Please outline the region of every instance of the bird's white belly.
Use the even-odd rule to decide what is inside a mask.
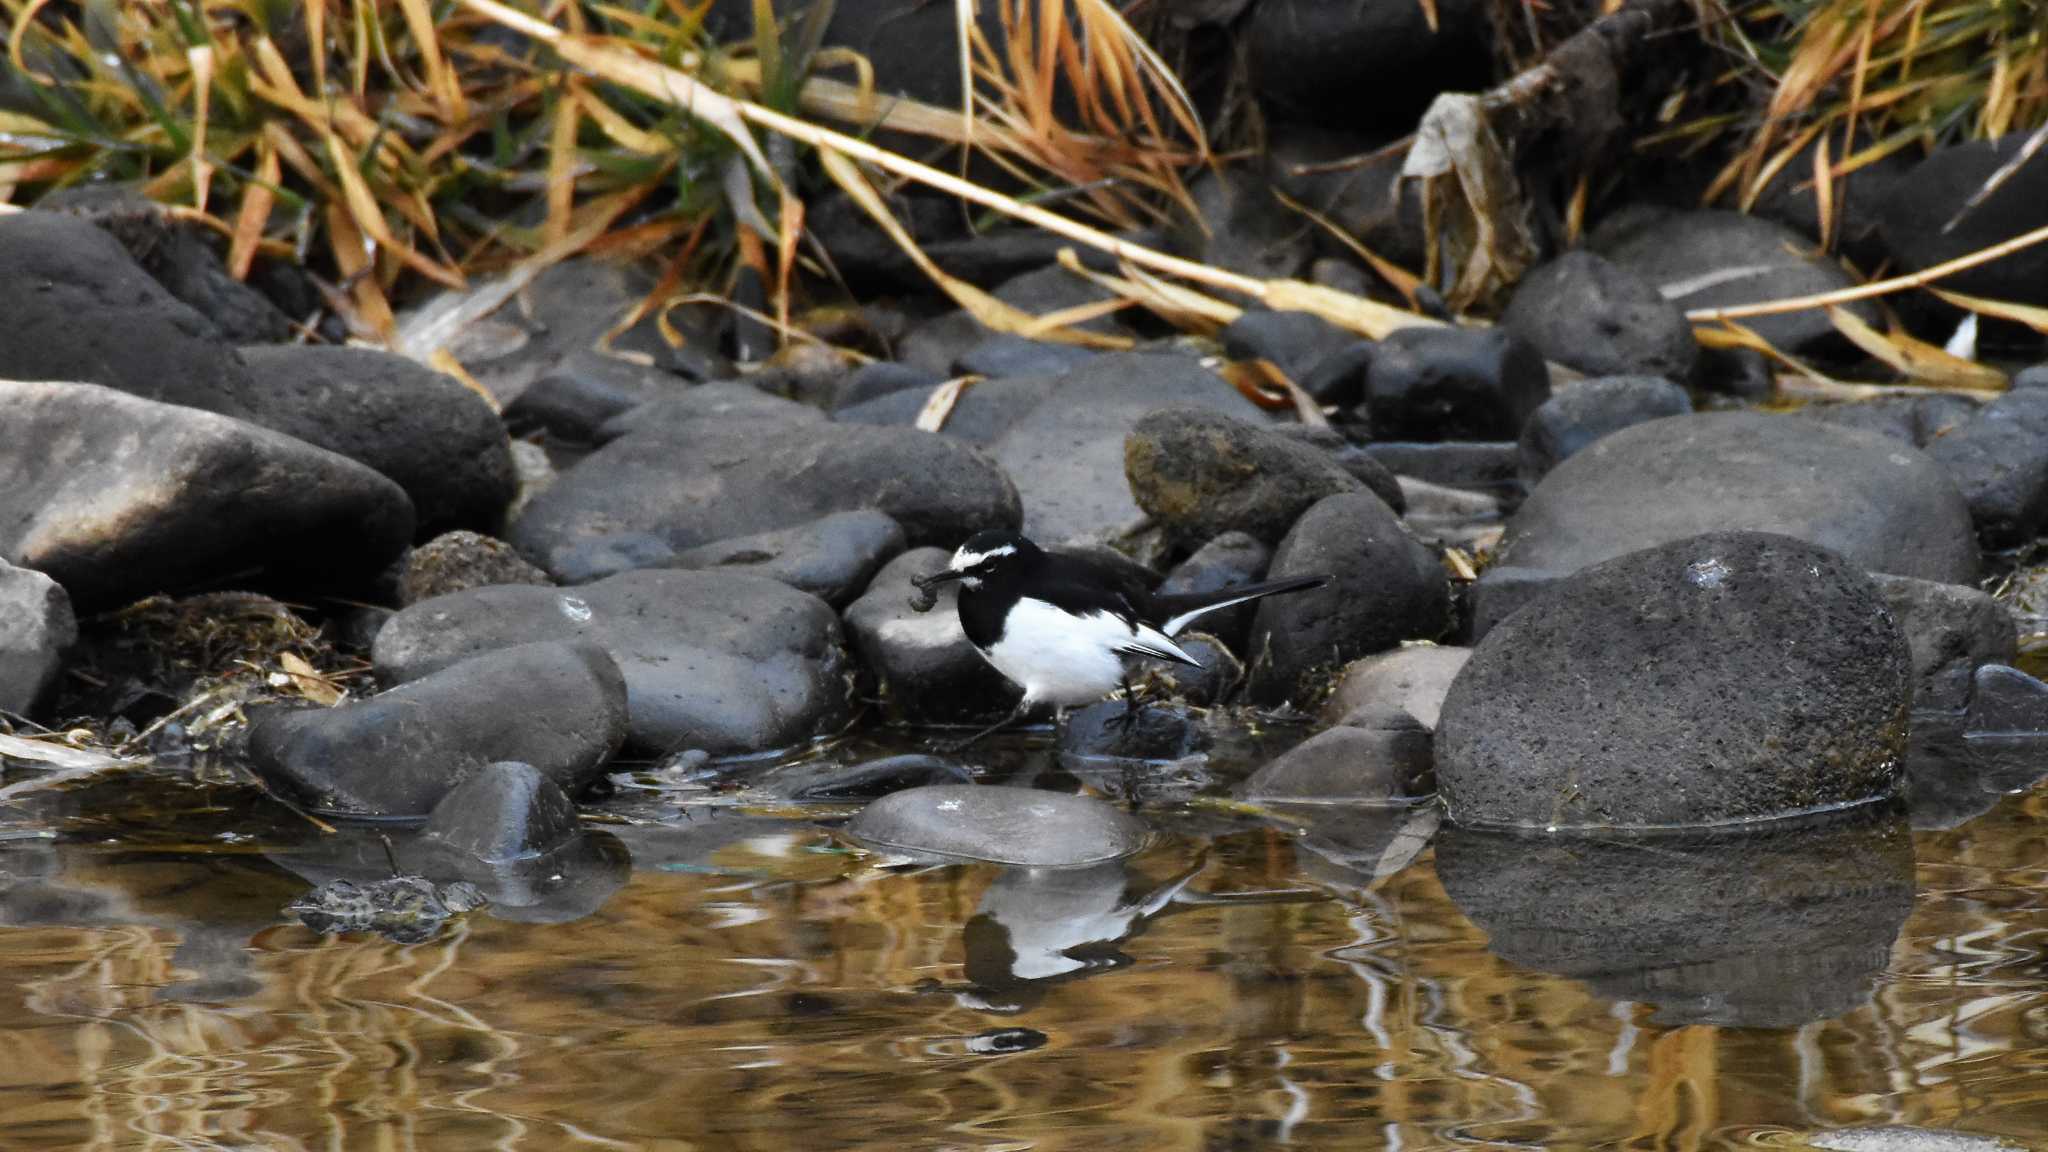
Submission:
[[[1133,640],[1130,627],[1107,613],[1075,615],[1045,602],[1024,598],[1010,613],[1003,637],[983,652],[988,661],[1008,678],[1024,687],[1028,703],[1049,703],[1062,707],[1093,703],[1121,685],[1124,665],[1114,649]]]

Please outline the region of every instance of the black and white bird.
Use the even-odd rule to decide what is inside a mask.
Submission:
[[[958,614],[965,635],[990,664],[1025,691],[1014,713],[958,746],[963,748],[1046,705],[1063,708],[1097,702],[1121,686],[1135,712],[1123,657],[1144,656],[1200,667],[1172,638],[1191,622],[1208,613],[1259,598],[1323,587],[1330,576],[1305,576],[1241,585],[1208,593],[1156,595],[1128,573],[1078,555],[1048,552],[1018,532],[986,529],[958,548],[946,569],[915,581],[928,609],[941,583],[959,583]]]

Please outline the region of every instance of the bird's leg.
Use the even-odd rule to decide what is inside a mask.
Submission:
[[[963,741],[940,745],[940,750],[950,754],[960,754],[980,741],[1027,717],[1032,708],[1029,700],[1021,700],[1010,714],[1001,720],[977,732]]]
[[[1138,696],[1127,673],[1123,678],[1122,685],[1125,697],[1125,708],[1115,721],[1121,730],[1127,733],[1133,728],[1139,719],[1140,708]]]

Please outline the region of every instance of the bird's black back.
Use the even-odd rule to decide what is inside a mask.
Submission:
[[[983,577],[978,588],[962,588],[957,602],[963,631],[974,644],[985,648],[1002,638],[1005,619],[1018,600],[1028,595],[1080,616],[1102,610],[1127,621],[1144,620],[1151,595],[1140,580],[1127,571],[1085,556],[1033,549]]]

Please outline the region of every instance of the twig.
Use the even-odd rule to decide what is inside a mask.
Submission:
[[[1685,313],[1690,321],[1701,323],[1775,315],[1822,308],[1880,297],[1904,290],[1926,287],[1949,276],[1989,263],[2048,241],[2048,226],[2042,226],[1988,247],[1952,259],[1918,272],[1823,293],[1717,308],[1694,309]]]

